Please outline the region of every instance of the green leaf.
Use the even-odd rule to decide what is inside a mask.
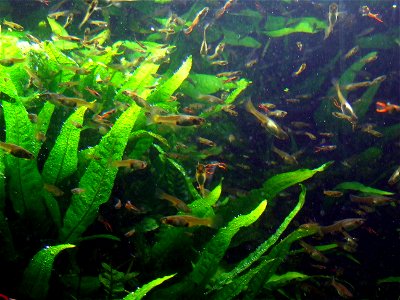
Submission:
[[[315,34],[315,33],[319,32],[327,27],[326,23],[323,21],[313,17],[295,18],[291,18],[290,21],[286,22],[287,18],[283,17],[268,16],[266,24],[265,23],[266,34],[271,37],[280,37],[299,32]],[[277,24],[278,24],[284,28],[278,28]]]
[[[182,83],[180,90],[185,94],[195,99],[201,94],[206,95],[213,94],[223,89],[224,87],[223,78],[219,78],[214,75],[206,74],[191,74],[189,77],[190,81],[188,80]]]
[[[11,155],[7,155],[7,172],[9,176],[9,184],[10,196],[15,212],[21,216],[25,216],[37,221],[37,225],[43,221],[42,225],[45,225],[46,214],[42,196],[43,183],[37,167],[36,159],[32,160],[28,160],[15,157]],[[36,141],[34,137],[34,130],[24,106],[18,101],[11,103],[3,101],[3,107],[6,126],[6,142],[18,145],[29,151],[34,151]]]
[[[166,81],[158,87],[156,89],[153,93],[148,96],[147,100],[151,103],[165,102],[170,99],[173,93],[179,88],[182,83],[188,76],[192,66],[192,56],[189,56],[182,64],[178,71],[174,74]]]
[[[42,174],[44,182],[55,185],[58,184],[70,176],[77,170],[78,158],[78,148],[81,130],[82,130],[81,126],[77,126],[77,124],[82,125],[85,112],[87,108],[83,106],[80,107],[65,121],[60,133],[58,136],[54,146],[51,151],[44,165]]]
[[[53,33],[57,35],[63,36],[67,36],[69,35],[66,29],[60,24],[55,20],[51,18],[47,18],[47,20]]]
[[[107,239],[120,242],[121,241],[120,238],[110,234],[96,234],[98,235],[93,235],[84,237],[79,239],[79,242],[86,241],[94,240],[99,239]]]
[[[5,94],[12,99],[17,99],[18,97],[18,93],[16,88],[12,80],[8,71],[8,68],[1,65],[0,66],[0,97],[2,93]],[[3,101],[8,101],[5,99],[3,99]]]
[[[400,283],[400,276],[398,277],[388,277],[378,280],[377,284],[386,283]]]
[[[52,194],[45,190],[43,191],[44,201],[45,205],[53,221],[57,228],[58,229],[60,229],[62,225],[62,219],[60,209],[57,201],[53,196]]]
[[[177,273],[159,278],[156,279],[144,285],[136,290],[136,291],[129,294],[122,299],[126,300],[139,300],[143,298],[147,293],[155,287],[161,284],[165,281],[175,276],[176,274]]]
[[[333,189],[336,190],[353,190],[358,191],[369,194],[382,195],[394,195],[394,193],[392,192],[385,191],[378,189],[366,186],[363,184],[359,182],[343,182],[338,185]]]
[[[91,161],[85,173],[79,183],[79,187],[85,191],[72,197],[72,202],[67,211],[64,220],[64,226],[61,230],[59,238],[63,241],[76,241],[86,229],[95,219],[100,205],[108,200],[111,194],[118,168],[110,166],[111,162],[117,160],[121,160],[131,132],[140,111],[139,106],[133,105],[121,115],[108,133],[103,137],[98,146],[96,146],[94,155],[100,159]]]
[[[44,135],[46,135],[48,129],[50,124],[51,118],[55,108],[55,105],[49,102],[46,102],[41,110],[38,115],[38,119],[35,128],[35,134],[40,133]],[[32,153],[36,156],[38,155],[40,149],[42,144],[43,144],[43,141],[37,141],[35,149]]]
[[[218,267],[218,265],[228,248],[232,238],[242,227],[246,227],[252,224],[259,218],[266,208],[267,204],[266,199],[260,203],[258,207],[248,214],[239,216],[230,221],[226,227],[221,228],[215,236],[207,244],[193,270],[190,276],[191,281],[198,284],[203,284],[208,281],[214,274]]]
[[[304,204],[305,200],[306,192],[305,186],[301,185],[302,190],[299,196],[299,200],[296,206],[285,219],[273,235],[263,243],[253,252],[247,257],[240,262],[233,270],[229,272],[224,274],[220,274],[214,281],[214,285],[213,289],[217,289],[228,283],[239,274],[248,268],[254,263],[260,259],[278,240],[286,229],[290,223],[300,210]]]
[[[24,273],[23,280],[21,288],[21,292],[27,297],[31,299],[45,299],[49,288],[49,281],[50,279],[54,261],[56,257],[62,250],[75,247],[75,245],[69,244],[63,244],[55,246],[49,246],[39,251],[32,259]]]
[[[214,215],[214,213],[212,207],[218,200],[221,194],[222,189],[222,185],[221,183],[211,191],[205,198],[201,198],[194,201],[188,205],[191,210],[192,210],[192,214],[198,217],[209,217]]]
[[[286,273],[281,275],[273,274],[268,281],[268,282],[265,283],[264,287],[271,290],[275,290],[282,286],[286,285],[292,282],[293,281],[300,281],[305,280],[311,278],[311,276],[297,272],[288,272]]]
[[[233,46],[240,46],[252,48],[257,48],[261,47],[261,43],[257,41],[257,40],[249,36],[244,36],[244,37],[240,35],[235,32],[227,30],[223,30],[224,37],[223,41],[227,44]]]
[[[377,83],[379,84],[374,84],[367,89],[363,94],[360,99],[353,104],[353,108],[355,113],[361,122],[364,118],[365,114],[368,112],[369,108],[373,102],[376,94],[381,84],[382,83]]]
[[[162,136],[153,132],[144,130],[137,130],[133,132],[132,133],[130,136],[130,140],[133,139],[139,138],[147,135],[157,140],[163,144],[167,147],[171,147],[170,146],[167,140]]]

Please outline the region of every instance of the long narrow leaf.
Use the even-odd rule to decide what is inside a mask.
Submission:
[[[82,124],[84,115],[87,107],[82,106],[75,111],[65,122],[50,153],[48,158],[45,163],[42,174],[43,180],[47,183],[56,185],[71,175],[77,170],[78,158],[78,147],[80,136],[82,126],[76,126],[76,124]]]
[[[36,160],[28,160],[15,157],[11,155],[7,155],[7,172],[9,176],[9,183],[10,197],[15,211],[22,216],[29,216],[29,218],[40,222],[46,220],[45,208],[42,197],[43,184],[37,167]],[[33,151],[35,147],[34,131],[33,126],[23,105],[18,101],[11,103],[3,101],[3,105],[6,127],[6,142],[18,145],[29,151]]]
[[[165,281],[175,276],[177,274],[173,274],[171,275],[165,276],[161,278],[156,279],[144,285],[136,290],[136,291],[129,294],[122,299],[126,300],[139,300],[143,298],[147,293],[155,287],[161,284]]]
[[[47,247],[41,250],[34,256],[29,265],[25,271],[21,288],[21,292],[30,299],[45,299],[49,288],[49,281],[50,279],[54,261],[56,257],[61,251],[66,249],[76,247],[71,244],[61,244],[63,245],[51,246]]]
[[[63,241],[76,241],[86,229],[95,219],[100,205],[108,200],[110,196],[118,169],[111,166],[112,161],[117,160],[121,160],[131,132],[137,118],[140,109],[137,105],[133,105],[121,115],[112,128],[101,140],[95,151],[95,156],[101,158],[98,160],[92,160],[88,168],[80,181],[79,186],[84,192],[78,195],[73,195],[72,202],[67,211],[64,220],[64,226],[61,230],[59,238]]]

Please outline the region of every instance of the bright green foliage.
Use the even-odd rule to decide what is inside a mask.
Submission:
[[[319,32],[327,27],[325,22],[313,17],[295,18],[288,19],[284,17],[268,16],[267,21],[265,25],[266,34],[271,37],[280,37],[299,32],[315,34],[315,33]]]
[[[306,191],[305,187],[302,184],[302,191],[299,197],[299,202],[291,212],[285,219],[275,233],[246,258],[241,261],[233,270],[228,273],[222,274],[217,277],[214,281],[215,283],[213,289],[217,289],[228,283],[239,274],[248,268],[254,263],[260,259],[276,242],[281,236],[290,223],[300,210],[304,204],[305,201]]]
[[[149,136],[157,140],[163,144],[167,147],[171,147],[170,146],[167,140],[162,136],[156,133],[150,131],[142,130],[138,130],[131,133],[133,134],[130,135],[130,139],[142,138],[144,136]]]
[[[189,205],[188,205],[191,209],[192,210],[192,214],[199,217],[209,217],[214,215],[214,213],[212,207],[218,200],[221,194],[222,189],[222,185],[221,183],[211,191],[206,197],[198,199],[194,201]]]
[[[55,105],[49,102],[46,102],[43,106],[38,115],[37,122],[35,128],[35,136],[40,133],[41,134],[46,135],[48,129],[50,124],[51,118],[55,108]],[[37,141],[35,149],[32,153],[36,156],[38,154],[43,141]]]
[[[247,36],[243,36],[239,35],[235,32],[226,30],[223,30],[224,38],[224,42],[228,45],[237,46],[241,46],[251,48],[260,48],[262,44],[255,39],[251,37]]]
[[[99,205],[107,201],[110,195],[118,169],[111,166],[112,161],[121,160],[131,131],[134,125],[140,109],[137,106],[133,105],[122,114],[112,128],[102,139],[95,151],[95,156],[101,158],[98,160],[92,160],[88,168],[80,181],[79,186],[85,192],[73,196],[72,202],[67,211],[64,220],[64,227],[61,229],[60,236],[61,241],[75,241],[95,219]]]
[[[147,100],[151,103],[159,102],[163,102],[169,100],[173,93],[179,88],[182,83],[188,76],[192,66],[192,58],[193,57],[189,56],[182,65],[176,73],[174,74],[151,94],[148,96]]]
[[[16,88],[12,80],[11,80],[9,72],[7,72],[7,67],[0,65],[0,92],[5,94],[10,97],[10,98],[15,99],[18,97],[18,93]]]
[[[182,92],[195,99],[201,94],[207,95],[209,94],[213,94],[219,91],[224,88],[223,78],[219,78],[214,75],[204,74],[191,74],[189,77],[191,82],[187,81],[183,82],[181,88]]]
[[[114,269],[109,265],[103,262],[102,265],[104,272],[100,273],[99,278],[100,282],[103,286],[108,295],[113,298],[120,298],[125,292],[124,283],[135,278],[139,274],[135,272],[126,274],[125,274]]]
[[[334,189],[341,190],[353,190],[358,191],[363,193],[379,195],[394,195],[394,193],[392,192],[385,191],[378,189],[366,186],[363,184],[359,182],[343,182],[335,187]]]
[[[158,278],[144,285],[138,289],[136,291],[129,294],[122,299],[126,300],[139,300],[143,298],[150,291],[155,287],[161,284],[165,281],[175,276],[177,274],[171,274],[173,275],[169,275],[159,278]]]
[[[54,261],[56,257],[61,251],[66,249],[75,247],[75,245],[69,244],[62,244],[55,246],[49,246],[39,251],[32,259],[29,265],[25,271],[22,284],[21,291],[25,295],[31,299],[45,299],[49,288],[49,282],[53,266]]]
[[[50,26],[53,33],[57,35],[63,36],[67,36],[68,34],[67,30],[60,24],[55,20],[51,18],[47,18],[47,20]]]
[[[230,221],[226,227],[220,229],[211,241],[207,244],[193,270],[190,275],[190,280],[198,284],[203,284],[209,281],[217,269],[218,265],[229,246],[231,240],[236,233],[243,227],[247,227],[256,221],[264,211],[267,205],[267,201],[263,200],[258,207],[248,214],[239,216]]]
[[[400,283],[400,276],[396,277],[392,276],[393,277],[389,277],[378,280],[377,284],[388,283]]]
[[[311,278],[311,276],[307,275],[297,272],[287,272],[287,273],[280,275],[275,274],[271,276],[264,286],[266,288],[271,290],[275,290],[294,281],[300,281],[305,280]]]
[[[36,164],[36,160],[27,160],[15,157],[11,155],[7,155],[7,172],[9,175],[9,185],[10,195],[15,212],[21,216],[25,216],[38,221],[44,221],[46,218],[45,208],[42,199],[42,190],[43,184]],[[11,103],[3,101],[3,105],[6,127],[6,142],[14,144],[24,148],[29,151],[33,151],[36,143],[33,126],[23,105],[18,101]]]
[[[45,183],[56,185],[73,174],[76,171],[78,162],[78,147],[81,129],[82,127],[76,125],[78,124],[82,125],[85,112],[87,108],[83,106],[79,108],[65,121],[60,133],[57,138],[56,142],[50,153],[48,158],[45,163],[42,174]]]

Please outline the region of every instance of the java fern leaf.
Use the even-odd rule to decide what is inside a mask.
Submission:
[[[155,287],[161,284],[165,281],[175,276],[177,274],[171,274],[173,275],[169,275],[159,278],[158,278],[144,285],[136,290],[136,291],[129,294],[122,299],[124,300],[139,300],[143,298],[150,291]]]
[[[337,190],[351,190],[358,191],[364,193],[378,195],[394,195],[394,193],[366,186],[363,184],[359,182],[342,182],[333,189]]]
[[[51,118],[55,108],[55,105],[49,102],[45,102],[45,103],[40,111],[38,115],[37,122],[35,128],[35,136],[40,133],[41,134],[46,135],[48,129],[50,124]],[[37,141],[35,149],[33,152],[34,156],[38,155],[40,149],[43,143],[43,141]]]
[[[250,255],[244,259],[231,271],[227,273],[221,273],[218,277],[214,279],[214,284],[213,289],[219,289],[224,285],[228,283],[239,274],[247,269],[261,258],[278,240],[291,222],[303,206],[305,201],[306,191],[305,186],[301,185],[302,190],[299,196],[299,200],[297,204],[294,208],[285,219],[273,235],[263,243],[254,251]]]
[[[45,207],[42,196],[43,183],[37,167],[36,159],[28,160],[15,157],[11,155],[7,155],[6,159],[7,165],[7,172],[9,179],[9,184],[10,196],[14,210],[18,215],[28,217],[40,223],[46,219],[46,214]],[[34,151],[37,142],[34,137],[34,128],[28,117],[28,113],[22,103],[18,101],[11,103],[3,101],[3,106],[6,128],[6,142],[18,145],[29,151]]]
[[[78,149],[80,134],[82,127],[76,124],[83,124],[84,115],[87,108],[82,106],[77,109],[65,122],[62,127],[60,134],[58,136],[54,146],[51,151],[44,165],[42,175],[45,183],[56,185],[73,174],[77,170],[78,160]]]
[[[214,213],[212,207],[218,200],[221,194],[222,189],[222,185],[221,183],[213,189],[206,197],[198,199],[194,201],[188,205],[191,210],[192,210],[192,214],[198,217],[209,217],[214,215]]]
[[[23,279],[21,287],[21,291],[24,295],[30,299],[45,299],[49,288],[49,281],[50,279],[54,261],[57,255],[62,251],[66,249],[75,247],[75,245],[69,244],[62,244],[55,246],[50,246],[46,247],[38,252],[32,259],[27,268],[24,272]]]
[[[244,299],[254,299],[259,292],[263,287],[264,284],[273,276],[280,265],[284,262],[286,258],[289,253],[291,245],[296,241],[306,237],[318,233],[316,228],[303,229],[305,228],[299,228],[290,234],[277,245],[273,248],[271,252],[263,259],[266,261],[271,261],[272,263],[267,265],[259,270],[248,284],[246,292]]]
[[[6,67],[0,65],[0,93],[4,94],[11,98],[11,99],[15,99],[18,98],[18,93],[16,87],[11,79],[9,72],[8,72]],[[3,103],[5,100],[7,99],[3,99]]]
[[[100,205],[108,200],[111,194],[118,168],[111,166],[112,161],[121,160],[131,132],[140,110],[139,106],[133,105],[121,115],[111,129],[102,139],[96,148],[94,155],[100,159],[91,161],[86,171],[80,181],[78,186],[85,192],[72,196],[72,202],[69,207],[64,218],[64,225],[60,232],[60,239],[63,241],[76,241],[86,229],[95,219]]]
[[[192,56],[189,56],[183,63],[179,69],[166,81],[157,88],[153,93],[148,96],[147,100],[151,103],[164,102],[170,99],[173,93],[179,88],[182,83],[188,76],[192,66]]]
[[[287,18],[283,17],[268,16],[266,24],[265,23],[266,34],[271,37],[280,37],[288,35],[294,33],[307,33],[314,34],[326,28],[327,26],[325,22],[316,18],[312,17],[296,18],[292,18],[287,22]]]

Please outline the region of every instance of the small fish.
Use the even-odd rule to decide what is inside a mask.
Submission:
[[[271,117],[282,118],[286,117],[287,113],[286,111],[280,110],[276,110],[272,111],[268,111],[267,114],[267,115]]]
[[[331,190],[325,190],[324,189],[323,194],[329,197],[334,197],[334,198],[338,197],[342,197],[343,196],[343,192],[339,191]]]
[[[238,76],[235,76],[231,77],[223,81],[224,84],[231,83],[236,81],[240,78]]]
[[[125,95],[129,97],[139,106],[146,109],[146,110],[150,110],[151,108],[150,104],[143,98],[142,98],[135,92],[128,90],[124,90],[126,91],[121,92]]]
[[[272,151],[278,155],[283,161],[285,164],[292,165],[297,165],[298,163],[296,157],[293,155],[291,155],[277,148],[273,145],[272,144],[271,151]]]
[[[375,54],[363,60],[364,63],[367,64],[372,62],[378,59],[378,58],[377,54]]]
[[[372,80],[371,84],[373,85],[376,84],[381,83],[386,80],[387,76],[386,75],[383,75],[379,76]]]
[[[156,197],[160,199],[169,201],[172,205],[180,211],[187,213],[191,213],[191,209],[186,205],[186,203],[179,199],[160,190],[157,190],[156,193]]]
[[[89,21],[88,22],[88,23],[94,26],[95,26],[99,27],[103,29],[103,28],[107,28],[108,27],[108,23],[104,21],[95,20],[91,20]]]
[[[387,113],[400,112],[400,107],[399,105],[395,105],[388,102],[387,103],[382,101],[377,101],[376,104],[376,112],[381,113]]]
[[[374,14],[370,12],[370,8],[369,7],[364,5],[360,9],[360,13],[361,11],[362,16],[366,16],[375,20],[378,22],[383,23],[383,21],[379,16],[379,14]]]
[[[75,195],[79,195],[85,193],[86,191],[85,189],[81,188],[73,188],[75,189],[71,189],[71,193]]]
[[[17,63],[21,63],[25,61],[25,58],[3,58],[5,59],[0,59],[0,64],[7,67],[10,67]]]
[[[206,31],[209,26],[209,24],[207,24],[204,26],[203,33],[203,39],[200,49],[200,55],[205,56],[208,54],[208,47],[206,39]]]
[[[32,42],[37,44],[41,44],[41,41],[37,38],[32,35],[27,33],[25,36]]]
[[[88,87],[85,87],[85,90],[89,92],[92,96],[99,98],[101,98],[101,94],[95,90]]]
[[[245,63],[245,68],[252,68],[258,63],[258,59],[254,59],[252,60],[251,60]]]
[[[3,25],[4,25],[10,28],[11,29],[18,31],[24,31],[24,27],[16,23],[9,21],[3,20]]]
[[[64,195],[64,192],[59,188],[57,186],[45,183],[44,184],[44,189],[56,197],[60,197]]]
[[[354,128],[355,130],[357,124],[357,120],[350,116],[339,112],[332,112],[332,115],[337,118],[342,119],[348,121],[352,126],[354,131]]]
[[[29,151],[17,145],[10,143],[0,142],[0,149],[2,149],[8,153],[15,157],[20,158],[31,160],[35,159],[35,156]]]
[[[337,80],[332,80],[332,82],[335,88],[339,102],[340,108],[343,114],[350,114],[351,117],[355,120],[357,120],[358,119],[353,110],[351,106],[347,101],[341,92],[339,84]]]
[[[215,53],[209,56],[208,57],[209,60],[213,60],[217,58],[221,55],[225,48],[225,42],[220,42],[217,46],[214,52]]]
[[[207,179],[207,174],[206,165],[198,163],[196,169],[195,178],[198,185],[198,187],[203,198],[204,196],[205,198],[205,188],[204,186]]]
[[[45,93],[40,96],[43,97],[47,100],[55,104],[60,104],[64,106],[71,107],[79,107],[84,106],[88,108],[94,112],[96,112],[98,106],[97,105],[96,100],[92,101],[93,102],[88,102],[83,99],[79,98],[69,97],[59,94],[55,93]]]
[[[381,206],[389,204],[398,201],[395,199],[390,197],[382,196],[377,196],[379,195],[373,196],[365,196],[361,197],[361,196],[350,195],[350,199],[352,202],[364,204],[372,206]]]
[[[229,64],[229,62],[225,60],[220,60],[216,61],[212,61],[210,64],[213,66],[225,66]]]
[[[291,126],[295,127],[293,128],[301,129],[308,128],[312,128],[312,124],[300,121],[292,121],[294,122],[290,122]]]
[[[215,14],[215,19],[218,19],[223,16],[226,12],[231,6],[234,2],[236,0],[228,0],[224,5],[222,8],[218,9],[216,13]]]
[[[162,124],[180,126],[199,126],[204,124],[206,120],[204,118],[196,116],[179,114],[181,115],[168,115],[150,114],[149,116],[150,125],[151,123],[158,124]]]
[[[362,82],[354,83],[345,85],[344,88],[347,91],[352,91],[357,90],[357,89],[371,86],[374,83],[370,81],[364,81]]]
[[[333,151],[338,147],[335,145],[323,145],[321,146],[316,146],[314,151],[314,153],[325,152],[329,152]]]
[[[221,107],[222,111],[223,111],[235,117],[238,116],[238,112],[233,109],[235,109],[235,105],[224,105]]]
[[[331,132],[319,132],[318,134],[323,137],[330,138],[334,136],[335,136],[335,134]]]
[[[133,159],[128,159],[124,160],[114,161],[111,163],[112,166],[120,168],[122,167],[127,168],[134,170],[138,170],[143,169],[147,167],[147,163],[144,161]]]
[[[69,13],[66,20],[65,24],[64,24],[63,28],[67,28],[70,24],[71,26],[72,20],[73,22],[74,15],[73,13]]]
[[[206,16],[209,11],[209,7],[205,7],[199,12],[198,13],[190,26],[184,30],[185,35],[189,35],[198,24],[202,18],[203,19]]]
[[[393,173],[389,179],[388,182],[389,185],[393,185],[397,183],[398,181],[399,183],[400,177],[400,165]]]
[[[357,53],[360,49],[360,48],[358,45],[352,48],[345,54],[344,59],[348,59]]]
[[[343,298],[348,299],[353,297],[353,294],[342,284],[338,282],[333,278],[331,282],[331,284],[336,290],[339,296],[340,296]]]
[[[225,102],[220,98],[212,95],[208,95],[200,94],[197,97],[198,101],[199,100],[205,101],[211,104],[220,104]]]
[[[302,51],[303,47],[303,45],[299,40],[298,42],[297,40],[296,45],[299,51]]]
[[[369,134],[375,137],[379,138],[383,137],[383,134],[380,132],[373,129],[374,127],[374,126],[370,124],[366,124],[361,127],[361,131]]]
[[[65,36],[63,36],[56,34],[56,39],[67,41],[81,43],[82,41],[82,39],[78,37],[69,35]]]
[[[324,40],[328,38],[332,32],[335,25],[338,19],[339,14],[338,9],[338,5],[335,3],[333,3],[329,5],[328,22],[328,26],[325,31]]]
[[[83,25],[87,22],[90,17],[95,10],[97,6],[99,1],[97,0],[92,0],[92,1],[89,5],[86,13],[82,21],[78,27],[80,29],[81,29]]]
[[[213,218],[200,218],[188,215],[177,215],[173,216],[169,216],[161,218],[161,223],[171,225],[177,227],[187,227],[202,226],[206,226],[211,228],[215,228],[216,227],[215,222]]]
[[[67,16],[70,12],[67,10],[63,11],[59,11],[51,13],[50,12],[47,16],[48,18],[57,20],[58,18]]]
[[[307,64],[306,66],[306,63],[302,63],[298,70],[292,73],[292,77],[296,77],[300,75],[306,68]]]
[[[216,74],[216,77],[220,78],[221,77],[229,77],[240,76],[242,73],[242,71],[232,71],[228,72],[224,72]]]
[[[201,137],[199,137],[196,139],[199,144],[205,145],[211,147],[215,147],[216,145],[216,143],[208,139]]]
[[[321,263],[328,263],[328,258],[323,254],[311,245],[301,240],[300,239],[299,243],[304,249],[307,254],[309,254],[312,259]]]
[[[320,230],[322,234],[338,232],[349,231],[357,228],[362,225],[365,221],[365,219],[361,218],[347,218],[349,219],[345,219],[338,221],[331,225],[325,226],[320,226]]]
[[[266,115],[262,114],[261,112],[257,111],[251,101],[252,100],[248,100],[245,106],[247,111],[256,117],[256,118],[266,130],[268,132],[275,136],[275,137],[279,139],[284,140],[288,139],[289,137],[285,131],[274,121]]]

